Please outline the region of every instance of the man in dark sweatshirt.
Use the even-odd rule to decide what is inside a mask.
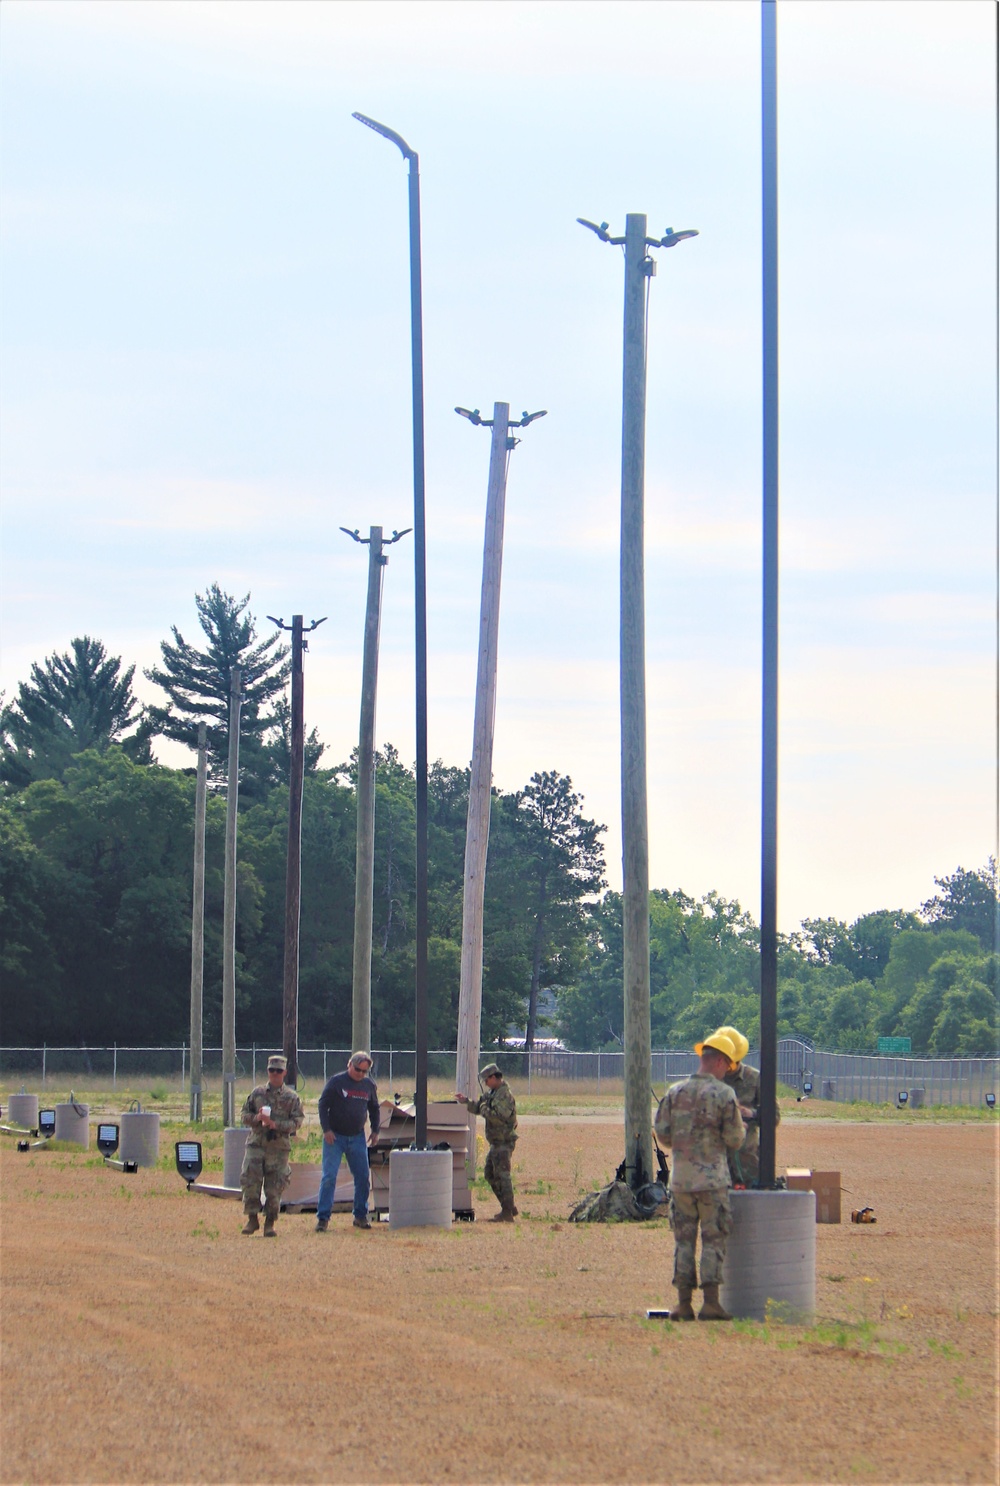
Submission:
[[[370,1122],[372,1145],[376,1142],[380,1125],[380,1110],[375,1082],[369,1075],[372,1064],[368,1052],[357,1051],[352,1054],[345,1071],[330,1077],[319,1098],[318,1111],[324,1135],[323,1172],[318,1199],[316,1232],[327,1232],[342,1155],[346,1157],[354,1181],[353,1222],[355,1228],[370,1230],[367,1208],[370,1185],[368,1153],[364,1131],[366,1115]]]

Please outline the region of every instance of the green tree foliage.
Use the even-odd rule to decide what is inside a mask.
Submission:
[[[996,953],[1000,950],[1000,900],[998,896],[997,863],[991,856],[985,867],[973,872],[960,867],[949,876],[934,879],[940,892],[922,905],[923,916],[936,929],[947,928],[965,930],[975,935],[982,949]]]
[[[120,658],[108,656],[101,641],[85,636],[73,639],[69,652],[49,656],[42,664],[32,664],[30,680],[19,684],[16,700],[4,707],[0,716],[0,779],[9,792],[23,789],[38,779],[62,779],[73,758],[90,748],[102,753],[115,744],[137,762],[151,762],[150,739],[153,728],[132,693],[133,665],[123,672]]]
[[[194,595],[199,623],[207,643],[201,651],[186,641],[176,626],[172,627],[174,642],[161,641],[162,666],[147,669],[144,675],[168,693],[168,705],[149,709],[156,733],[196,748],[198,723],[205,722],[212,777],[222,780],[226,778],[228,759],[228,725],[232,668],[241,667],[240,766],[242,792],[255,798],[264,794],[279,764],[268,749],[268,737],[277,730],[279,740],[277,759],[281,757],[282,714],[274,706],[289,676],[288,647],[282,644],[278,632],[258,642],[255,618],[247,612],[250,594],[238,600],[213,583],[205,593]]]

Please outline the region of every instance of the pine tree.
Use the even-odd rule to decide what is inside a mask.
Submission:
[[[38,779],[62,778],[73,757],[90,748],[102,753],[117,743],[137,763],[151,763],[150,740],[154,727],[132,693],[133,665],[123,672],[121,658],[108,656],[102,642],[86,636],[73,639],[69,652],[49,656],[42,665],[32,664],[30,681],[19,683],[17,699],[0,712],[0,778],[10,791],[22,789]]]
[[[258,643],[254,617],[247,612],[249,593],[239,600],[212,584],[206,593],[194,595],[199,622],[208,643],[202,651],[187,642],[176,626],[172,626],[173,642],[161,641],[162,666],[147,669],[144,674],[168,694],[168,706],[150,708],[150,716],[156,733],[196,748],[198,723],[205,722],[210,769],[214,778],[225,779],[228,757],[228,723],[232,667],[241,667],[241,705],[240,728],[241,778],[253,785],[267,777],[267,735],[281,724],[276,710],[267,708],[283,692],[289,673],[288,650],[277,633]]]

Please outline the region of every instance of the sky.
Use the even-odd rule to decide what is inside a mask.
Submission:
[[[609,883],[621,887],[618,683],[618,536],[623,268],[621,254],[575,224],[579,215],[623,231],[626,212],[647,213],[650,235],[694,226],[701,235],[662,253],[649,298],[645,569],[651,885],[760,904],[761,404],[759,7],[751,0],[478,0],[278,0],[5,0],[0,16],[0,484],[3,544],[0,685],[10,697],[35,662],[89,633],[136,670],[139,697],[163,700],[143,676],[173,626],[198,641],[194,596],[214,582],[249,601],[264,634],[268,615],[326,617],[306,656],[306,716],[338,764],[357,743],[367,553],[339,530],[413,526],[406,167],[397,150],[350,118],[357,109],[396,128],[420,154],[423,225],[430,757],[466,766],[471,748],[489,434],[454,415],[454,406],[546,410],[511,456],[507,496],[493,781],[511,791],[545,768],[570,775],[587,815],[605,824]],[[781,544],[778,925],[921,904],[940,875],[983,865],[996,846],[997,442],[996,403],[996,10],[990,0],[778,0]],[[413,538],[391,547],[384,588],[377,738],[414,758]],[[176,745],[162,745],[163,763],[192,762]]]

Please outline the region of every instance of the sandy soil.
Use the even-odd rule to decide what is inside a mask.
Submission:
[[[328,1235],[315,1235],[311,1216],[283,1217],[277,1242],[241,1238],[238,1205],[189,1194],[172,1170],[172,1133],[162,1143],[171,1160],[130,1177],[103,1167],[94,1152],[17,1154],[9,1138],[2,1146],[2,1482],[292,1482],[993,1482],[997,1476],[996,1127],[785,1122],[778,1135],[781,1163],[842,1169],[845,1207],[873,1205],[878,1224],[818,1227],[818,1323],[814,1328],[668,1324],[646,1321],[645,1308],[671,1302],[672,1239],[666,1224],[578,1226],[563,1221],[576,1194],[609,1178],[621,1154],[618,1122],[524,1119],[515,1175],[523,1217],[513,1228],[479,1222],[442,1230],[353,1231],[349,1217],[335,1217]],[[482,1217],[496,1209],[492,1197],[476,1194]]]

